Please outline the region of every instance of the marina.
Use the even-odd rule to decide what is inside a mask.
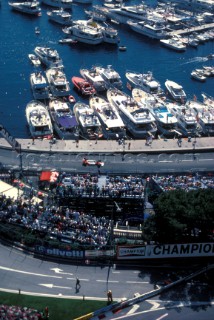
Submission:
[[[81,43],[68,38],[63,39],[62,25],[50,23],[47,13],[51,9],[41,4],[42,14],[39,18],[35,16],[31,21],[27,15],[16,14],[6,2],[0,8],[2,32],[0,38],[2,45],[2,53],[0,60],[2,67],[1,95],[0,110],[2,123],[7,125],[8,130],[16,136],[22,138],[29,138],[29,132],[26,128],[25,105],[34,98],[29,83],[29,78],[36,70],[46,72],[48,68],[52,67],[52,63],[45,60],[44,52],[48,48],[52,49],[49,53],[58,53],[57,64],[64,68],[70,87],[67,100],[71,94],[76,101],[89,102],[89,96],[83,95],[71,85],[73,77],[81,77],[80,70],[89,69],[96,65],[107,66],[111,65],[113,69],[117,70],[122,82],[123,92],[131,95],[130,89],[127,85],[127,80],[125,75],[128,70],[134,70],[139,73],[146,73],[149,69],[163,88],[166,78],[180,84],[184,89],[188,99],[192,99],[196,94],[198,101],[202,102],[202,93],[204,92],[213,97],[213,76],[206,76],[206,81],[197,81],[191,77],[191,71],[200,70],[204,67],[213,67],[213,47],[212,32],[213,22],[190,28],[185,28],[171,31],[176,35],[181,34],[190,30],[195,32],[204,31],[209,27],[210,31],[203,43],[199,41],[197,48],[188,46],[185,51],[178,53],[173,50],[168,50],[160,45],[159,40],[148,37],[133,32],[127,24],[119,24],[112,22],[107,15],[106,24],[109,29],[117,30],[120,40],[120,46],[114,46],[110,43],[103,42],[95,46],[85,43]],[[78,5],[72,6],[72,20],[82,20],[86,18],[85,5]],[[28,55],[32,52],[36,55],[35,48],[40,48],[44,56],[37,56],[42,64],[37,66],[29,62]],[[96,5],[103,8],[102,12],[107,12],[110,8],[102,6],[100,0],[94,0],[91,4],[87,5],[87,9],[93,11]],[[141,4],[136,1],[127,0],[125,5],[132,6]],[[161,9],[155,7],[157,12],[155,18],[161,20]],[[148,10],[150,5],[156,6],[156,1],[146,2]],[[167,9],[168,20],[172,19],[171,9]],[[102,92],[103,98],[106,98],[106,89]],[[65,45],[61,46],[59,40],[64,40]],[[150,10],[147,20],[152,18]],[[35,34],[36,27],[41,33]],[[10,111],[4,106],[9,104]],[[207,15],[207,19],[211,19],[211,15]],[[8,19],[13,23],[7,24]],[[44,101],[47,106],[49,101]],[[128,135],[128,140],[133,137]],[[176,16],[177,22],[180,17]],[[71,111],[74,107],[70,105]],[[24,32],[27,28],[28,33]]]

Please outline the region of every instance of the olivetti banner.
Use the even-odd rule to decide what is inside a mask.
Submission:
[[[160,259],[193,257],[214,257],[214,243],[194,243],[190,244],[163,244],[140,246],[117,246],[117,258],[120,259]]]

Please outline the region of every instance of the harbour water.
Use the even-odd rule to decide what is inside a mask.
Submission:
[[[200,101],[202,92],[213,96],[214,78],[208,78],[205,83],[196,82],[190,78],[190,72],[195,68],[200,68],[205,65],[213,65],[213,60],[208,60],[207,55],[214,53],[214,41],[208,41],[204,44],[200,44],[197,49],[189,47],[184,53],[179,53],[160,46],[159,42],[155,40],[150,40],[130,30],[128,26],[113,24],[119,30],[120,44],[127,47],[126,51],[119,51],[117,46],[103,43],[97,46],[84,45],[79,43],[70,45],[66,44],[59,44],[59,40],[65,37],[62,31],[62,26],[52,23],[48,20],[47,11],[52,8],[42,5],[42,17],[33,17],[13,11],[9,6],[7,1],[3,0],[0,9],[0,43],[1,47],[0,62],[0,123],[4,125],[14,137],[25,138],[29,137],[25,114],[25,109],[26,105],[33,97],[30,88],[29,76],[34,69],[28,58],[28,54],[33,52],[35,46],[50,46],[58,51],[64,63],[66,76],[71,83],[71,76],[80,76],[79,71],[80,68],[89,68],[96,64],[105,66],[110,65],[119,72],[123,81],[124,91],[129,92],[126,86],[127,81],[124,74],[128,70],[132,70],[141,72],[152,71],[156,79],[160,81],[164,89],[164,82],[169,79],[182,85],[187,94],[187,98],[192,98],[195,94]],[[101,0],[93,0],[92,5],[85,5],[74,3],[72,13],[74,20],[87,18],[84,12],[86,8],[91,9],[93,4],[102,4]],[[77,101],[87,101],[88,98],[84,98],[75,92],[71,84],[71,92],[75,97]],[[127,4],[141,3],[139,1],[127,0]],[[35,27],[39,27],[41,34],[35,34]],[[147,0],[147,4],[155,4],[155,0],[151,1]]]

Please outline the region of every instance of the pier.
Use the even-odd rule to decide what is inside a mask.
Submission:
[[[180,30],[182,29],[172,31],[168,33],[169,36],[182,35],[189,34],[195,32],[199,32],[208,30],[214,28],[214,23],[208,23],[210,24],[205,24],[200,26],[190,27],[192,28],[187,28]]]

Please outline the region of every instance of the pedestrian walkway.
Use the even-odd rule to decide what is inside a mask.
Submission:
[[[112,153],[116,152],[125,153],[143,153],[141,152],[150,153],[174,152],[178,152],[207,151],[214,151],[214,137],[198,137],[196,138],[190,138],[192,139],[184,138],[182,140],[172,139],[155,139],[149,144],[144,140],[128,140],[123,143],[119,141],[109,140],[101,140],[97,141],[91,140],[79,140],[78,144],[75,140],[42,140],[38,139],[34,140],[28,139],[16,139],[21,146],[21,151],[37,152],[70,153],[87,152],[94,153],[98,152],[107,153]],[[4,138],[0,138],[0,147],[7,148],[12,148],[9,144]]]

